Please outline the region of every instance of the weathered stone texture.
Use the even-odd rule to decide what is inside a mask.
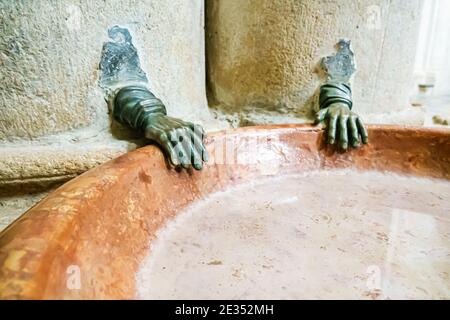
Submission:
[[[421,0],[282,0],[278,1],[264,0],[217,0],[207,2],[207,37],[209,98],[216,108],[226,112],[240,112],[246,108],[254,113],[271,111],[304,117],[310,115],[314,99],[310,100],[320,82],[316,67],[321,57],[330,55],[339,38],[351,39],[356,56],[358,70],[353,82],[355,107],[369,122],[420,122],[421,113],[416,110],[405,118],[398,115],[409,107],[408,99],[412,86],[412,74],[420,16]]]

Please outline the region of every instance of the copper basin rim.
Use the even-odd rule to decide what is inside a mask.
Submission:
[[[301,125],[276,125],[272,126],[250,127],[210,134],[206,140],[211,162],[200,172],[177,172],[169,169],[158,147],[148,146],[126,154],[85,173],[62,186],[28,211],[0,234],[0,299],[131,299],[135,298],[135,275],[155,236],[156,231],[185,207],[197,199],[231,185],[264,176],[277,175],[321,169],[352,167],[359,170],[385,170],[400,173],[441,178],[450,180],[450,131],[443,129],[434,129],[394,126],[369,126],[370,144],[344,153],[324,144],[323,132],[320,128]],[[80,278],[79,287],[75,287],[70,282],[74,272],[79,272]],[[226,163],[222,160],[227,153]]]

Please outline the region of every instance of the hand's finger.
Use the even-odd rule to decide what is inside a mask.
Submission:
[[[178,153],[180,160],[181,166],[185,169],[189,169],[191,163],[190,158],[190,153],[189,148],[187,151],[183,144],[178,144],[179,151]]]
[[[201,170],[202,168],[202,160],[199,153],[195,147],[193,142],[191,140],[190,146],[191,158],[191,162],[193,166],[196,170]]]
[[[348,147],[348,131],[347,129],[348,115],[341,115],[339,118],[339,144],[342,149],[346,150]]]
[[[208,162],[209,159],[208,154],[202,140],[201,136],[197,135],[199,134],[194,133],[193,136],[193,140],[194,146],[195,148],[202,157],[203,161]]]
[[[166,153],[169,158],[169,160],[172,164],[172,165],[176,166],[180,165],[180,162],[178,157],[177,154],[173,148],[168,136],[164,131],[156,128],[150,128],[146,130],[145,135],[146,138],[151,140],[157,142],[160,146]]]
[[[364,125],[361,119],[358,117],[356,120],[356,122],[360,135],[361,133],[362,141],[365,144],[369,143],[368,142],[368,134],[367,130]]]
[[[328,109],[324,108],[326,109],[323,109],[319,110],[316,114],[315,123],[317,124],[325,120],[325,118],[328,112]]]
[[[350,141],[350,142],[355,149],[358,146],[359,142],[359,135],[356,123],[356,116],[350,116],[348,122]]]
[[[171,130],[168,134],[169,139],[171,143],[174,147],[177,145],[178,141],[178,134],[176,130]]]
[[[201,125],[196,124],[195,126],[195,130],[196,132],[199,131],[204,138],[206,135],[206,133],[204,129]]]
[[[336,133],[338,117],[337,114],[332,113],[329,120],[328,131],[328,143],[330,144],[334,144],[336,140]]]
[[[189,134],[186,134],[185,128],[176,128],[171,131],[169,135],[171,141],[174,146],[178,146],[180,144],[184,146],[185,149],[186,145],[186,144],[189,139]]]
[[[185,128],[181,128],[176,131],[178,131],[179,139],[177,140],[180,142],[176,145],[182,146],[183,152],[183,158],[181,159],[181,163],[184,169],[189,169],[191,165],[192,154],[191,145],[191,141],[190,143],[191,138],[189,132]]]
[[[166,153],[167,154],[172,165],[176,166],[180,166],[180,161],[177,154],[170,141],[166,133],[162,132],[160,135],[157,142],[159,143],[161,147]]]

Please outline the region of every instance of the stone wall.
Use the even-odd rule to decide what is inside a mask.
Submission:
[[[311,97],[319,85],[319,78],[316,67],[321,58],[334,53],[334,45],[342,38],[351,39],[356,56],[358,70],[353,83],[355,108],[368,122],[421,124],[424,115],[420,110],[409,107],[409,97],[413,84],[412,79],[414,59],[420,21],[421,0],[278,0],[215,0],[207,2],[207,49],[209,98],[214,107],[226,114],[239,113],[242,123],[264,123],[283,118],[295,118],[299,121],[307,120],[315,102]]]
[[[106,1],[74,0],[0,0],[0,127],[0,187],[14,193],[11,186],[30,185],[42,186],[66,180],[88,169],[135,147],[128,134],[115,124],[112,129],[107,107],[102,92],[98,86],[98,67],[103,43],[108,40],[107,29],[115,25],[125,26],[132,32],[133,42],[139,50],[142,67],[149,77],[151,88],[165,103],[170,115],[202,123],[207,128],[213,126],[207,106],[205,87],[204,8],[203,0],[110,0]]]

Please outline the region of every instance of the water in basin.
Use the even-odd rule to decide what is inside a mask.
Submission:
[[[236,186],[214,194],[192,205],[160,231],[137,275],[138,298],[153,299],[305,299],[322,298],[379,299],[450,298],[450,181],[402,176],[389,173],[336,170],[314,172],[306,174],[267,178]]]

